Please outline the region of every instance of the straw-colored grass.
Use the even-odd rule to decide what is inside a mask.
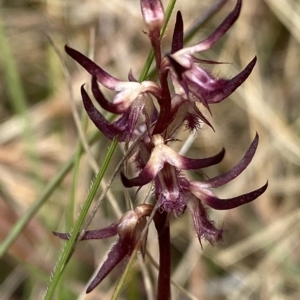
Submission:
[[[75,1],[1,1],[0,8],[0,38],[2,42],[0,49],[0,238],[0,296],[1,300],[42,299],[65,243],[52,236],[51,231],[70,231],[83,205],[97,171],[101,166],[111,142],[99,137],[91,147],[87,144],[96,129],[87,119],[82,107],[79,90],[81,83],[90,83],[88,74],[63,53],[63,46],[67,44],[88,55],[115,77],[126,79],[129,69],[137,79],[150,49],[140,12],[139,1],[103,0]],[[243,194],[270,181],[266,193],[250,204],[227,212],[211,211],[211,217],[225,229],[224,242],[213,247],[205,243],[201,249],[188,213],[171,221],[173,261],[172,278],[172,299],[234,300],[243,299],[299,299],[300,291],[300,91],[300,4],[298,0],[244,0],[241,16],[235,25],[213,49],[204,53],[202,58],[231,63],[214,66],[213,72],[219,76],[233,77],[256,55],[259,61],[248,80],[224,102],[212,107],[212,117],[205,112],[216,131],[204,126],[192,140],[188,139],[182,151],[192,157],[203,156],[216,153],[223,145],[226,149],[226,157],[220,165],[207,171],[208,176],[228,171],[243,155],[257,131],[260,137],[259,147],[253,160],[245,172],[225,187],[215,192],[222,198]],[[113,242],[114,238],[100,241],[80,243],[59,282],[54,299],[111,299],[120,274],[120,268],[115,269],[90,295],[85,295],[85,288]],[[154,299],[157,274],[155,262],[158,258],[155,233],[150,226],[146,261],[135,261],[119,299]],[[118,176],[93,219],[90,228],[98,228],[110,225],[126,208],[126,197],[131,196],[135,204],[144,199],[149,191],[145,187],[135,196],[133,189],[126,195]],[[217,1],[178,0],[176,8],[182,11],[186,29]],[[228,0],[222,9],[210,19],[189,43],[200,41],[216,27],[232,8],[236,2]],[[125,150],[118,146],[104,179],[108,180]],[[173,15],[164,37],[165,52],[169,51],[170,37],[174,22]],[[86,141],[84,154],[78,147],[79,141]],[[105,181],[97,191],[97,199],[105,185]],[[180,138],[186,141],[188,132],[183,132]],[[59,56],[65,60],[65,66],[60,60]]]

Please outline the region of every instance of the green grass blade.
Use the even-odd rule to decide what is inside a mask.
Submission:
[[[6,238],[0,245],[0,257],[2,257],[6,252],[11,245],[16,239],[24,228],[43,205],[68,173],[71,169],[75,160],[72,157],[61,169],[58,173],[50,182],[43,191],[39,198],[38,198],[23,216],[21,217],[10,231],[9,235]]]
[[[81,229],[88,212],[101,181],[106,171],[118,143],[118,139],[114,139],[109,148],[103,163],[92,185],[91,189],[80,213],[79,217],[76,222],[70,239],[66,244],[62,254],[60,257],[56,267],[54,273],[52,280],[46,292],[44,299],[46,300],[50,300],[53,295],[60,278],[74,250]]]
[[[81,145],[78,145],[76,151],[74,162],[74,166],[72,182],[71,191],[67,208],[66,215],[66,228],[66,232],[71,230],[73,228],[74,224],[74,216],[75,200],[76,188],[79,176],[79,170],[81,154]]]

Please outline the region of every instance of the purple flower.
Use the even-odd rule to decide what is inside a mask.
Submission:
[[[172,49],[172,54],[166,57],[170,62],[173,72],[173,76],[172,77],[176,92],[186,99],[202,103],[209,110],[209,104],[214,104],[223,100],[233,92],[247,79],[255,65],[256,61],[256,57],[248,64],[244,70],[233,78],[229,80],[221,78],[220,79],[216,78],[208,71],[202,67],[199,66],[199,63],[213,64],[217,64],[217,62],[203,60],[195,57],[193,54],[207,50],[213,46],[227,31],[235,22],[239,15],[241,7],[241,0],[238,0],[234,9],[220,25],[208,38],[193,46],[183,48],[183,25],[182,18],[180,13],[177,14],[177,18],[173,36]]]
[[[141,234],[146,224],[146,217],[150,215],[153,207],[146,204],[136,206],[135,210],[126,212],[118,222],[115,222],[107,227],[101,229],[86,231],[81,239],[82,240],[99,239],[103,239],[117,235],[119,235],[119,239],[111,248],[106,259],[100,268],[96,276],[89,285],[86,292],[89,293],[105,278],[112,269],[122,261],[127,262],[141,237]],[[53,234],[64,240],[68,240],[70,237],[70,233],[65,233],[53,232]],[[142,254],[145,255],[145,247],[146,236],[142,245]]]
[[[206,205],[214,209],[221,210],[231,209],[250,202],[254,200],[266,190],[267,184],[256,190],[230,199],[220,199],[214,195],[210,189],[224,185],[239,175],[250,163],[255,153],[259,139],[257,135],[244,156],[236,166],[226,173],[204,181],[188,181],[181,172],[183,170],[195,170],[204,168],[219,163],[222,159],[225,153],[224,149],[219,153],[213,157],[202,159],[193,159],[184,157],[178,154],[165,144],[163,138],[159,135],[154,135],[153,140],[154,146],[152,150],[148,161],[138,176],[131,179],[126,178],[121,172],[122,181],[125,187],[142,186],[154,181],[155,185],[154,190],[159,206],[161,210],[178,216],[188,208],[192,216],[195,228],[200,242],[203,237],[213,244],[215,242],[222,239],[222,230],[216,229],[211,221],[209,220],[204,207]]]
[[[154,52],[158,83],[150,81],[137,82],[129,71],[128,81],[122,81],[110,75],[87,57],[66,45],[66,52],[92,75],[92,93],[95,99],[103,109],[119,116],[117,120],[111,123],[106,120],[102,114],[94,105],[84,86],[80,87],[84,106],[90,118],[101,132],[109,139],[117,137],[120,142],[130,142],[144,130],[148,133],[138,143],[132,153],[139,173],[136,177],[129,179],[121,174],[122,181],[125,187],[141,186],[154,182],[154,193],[160,210],[169,214],[180,215],[188,208],[192,216],[199,240],[204,237],[211,243],[222,239],[222,230],[215,228],[206,213],[205,206],[215,209],[230,209],[254,200],[266,190],[267,184],[252,192],[226,200],[217,198],[211,190],[232,180],[242,172],[250,163],[258,145],[258,134],[255,138],[244,157],[232,170],[222,175],[203,181],[187,181],[182,170],[198,170],[220,163],[225,153],[224,149],[214,156],[201,159],[194,159],[181,156],[171,149],[171,142],[176,141],[176,135],[180,128],[184,127],[191,131],[196,132],[203,123],[213,127],[196,104],[200,103],[210,111],[210,105],[221,102],[237,89],[248,77],[256,64],[256,57],[238,74],[231,79],[217,78],[204,68],[202,64],[218,64],[217,62],[196,58],[195,54],[210,49],[229,29],[239,17],[242,1],[237,0],[235,7],[214,32],[205,39],[195,45],[183,48],[183,20],[180,12],[177,13],[170,54],[162,56],[160,32],[164,21],[164,10],[160,0],[141,0],[141,7],[143,18],[148,30],[148,35]],[[98,84],[116,92],[115,98],[111,101],[106,100]]]
[[[147,132],[138,141],[130,153],[139,175],[129,179],[121,172],[121,179],[124,187],[141,187],[150,183],[154,185],[153,192],[158,208],[153,218],[158,235],[159,255],[159,271],[157,289],[157,300],[170,299],[171,256],[169,216],[179,216],[188,210],[192,217],[196,233],[200,243],[204,239],[214,244],[222,239],[223,230],[215,226],[214,222],[210,220],[207,208],[222,210],[232,209],[252,201],[265,192],[268,183],[253,191],[227,199],[220,199],[211,190],[230,182],[243,172],[250,163],[257,149],[259,138],[257,134],[243,158],[229,171],[221,175],[201,181],[188,180],[185,171],[200,170],[220,163],[225,155],[224,149],[213,156],[205,158],[189,158],[179,154],[171,148],[173,142],[179,142],[176,138],[178,131],[183,127],[194,133],[200,128],[203,123],[214,129],[209,120],[205,117],[200,108],[203,105],[210,113],[210,105],[221,102],[237,89],[248,78],[256,63],[256,57],[238,74],[231,79],[219,78],[212,75],[203,65],[221,63],[197,58],[196,54],[209,49],[226,33],[239,17],[242,1],[237,0],[235,7],[214,32],[205,39],[193,46],[183,48],[183,36],[184,28],[181,13],[177,13],[170,54],[164,55],[161,49],[161,32],[164,21],[164,10],[160,0],[141,0],[141,11],[154,54],[157,77],[157,83],[149,80],[138,82],[130,72],[126,81],[118,79],[109,74],[83,54],[67,46],[64,50],[91,75],[91,91],[96,102],[105,110],[118,116],[114,122],[108,122],[103,115],[96,107],[82,84],[81,94],[85,110],[96,127],[109,139],[118,138],[119,142],[129,143],[143,132]],[[153,210],[153,205],[142,204],[124,214],[120,220],[103,229],[86,231],[81,240],[102,239],[118,235],[118,240],[113,246],[97,274],[87,289],[87,293],[94,289],[107,275],[112,269],[122,261],[126,263],[136,247],[140,247],[144,255],[145,251],[146,235],[142,237],[142,232],[146,231],[146,220]],[[112,101],[107,100],[101,90],[102,86],[116,93]],[[54,234],[63,239],[70,239],[70,234],[54,232]]]
[[[106,110],[112,113],[123,115],[116,121],[111,123],[106,120],[99,110],[97,110],[83,86],[81,88],[81,93],[85,109],[95,125],[107,138],[112,139],[118,135],[120,141],[128,141],[132,139],[135,127],[142,113],[148,126],[153,122],[153,116],[157,116],[156,108],[154,107],[151,95],[158,97],[160,96],[161,90],[153,81],[144,81],[140,83],[134,80],[130,72],[129,77],[130,81],[122,81],[110,75],[88,58],[79,52],[65,45],[65,50],[69,55],[86,69],[92,76],[92,91],[95,98],[100,105]],[[112,102],[107,101],[99,88],[97,81],[107,88],[118,92]]]

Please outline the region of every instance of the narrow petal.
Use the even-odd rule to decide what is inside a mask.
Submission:
[[[213,91],[206,94],[202,94],[202,96],[206,99],[207,103],[212,104],[221,102],[223,100],[233,93],[249,76],[251,73],[256,63],[257,59],[255,56],[250,63],[246,66],[244,70],[230,80],[226,81],[226,83],[221,89],[217,89]]]
[[[224,148],[216,155],[211,157],[202,159],[198,159],[188,158],[179,154],[172,149],[168,146],[164,144],[164,140],[161,135],[153,135],[153,142],[155,146],[152,152],[148,164],[147,162],[146,169],[147,165],[152,166],[156,165],[156,172],[160,171],[164,164],[167,163],[175,167],[180,170],[195,170],[211,166],[218,163],[223,159],[225,152]]]
[[[256,63],[256,57],[254,57],[252,61],[246,66],[244,70],[230,80],[222,79],[217,79],[206,70],[198,66],[193,66],[190,70],[186,69],[178,64],[171,60],[174,69],[178,76],[178,80],[180,85],[184,88],[186,94],[192,93],[192,95],[208,109],[209,109],[208,105],[218,103],[225,99],[230,95],[248,78],[252,71]]]
[[[242,2],[241,0],[237,0],[236,6],[233,10],[225,19],[213,33],[207,38],[196,46],[194,47],[197,49],[196,52],[203,51],[208,49],[224,35],[228,30],[235,22],[238,18],[240,13]]]
[[[264,193],[268,186],[268,181],[265,185],[258,189],[253,191],[233,198],[225,199],[220,199],[210,194],[203,194],[201,198],[202,201],[212,208],[218,210],[226,210],[234,208],[250,202],[254,200]]]
[[[112,124],[109,123],[100,112],[96,109],[87,93],[84,88],[84,84],[81,87],[81,93],[83,102],[85,109],[89,116],[92,121],[95,125],[108,139],[112,140],[115,136],[119,134]]]
[[[153,136],[153,142],[155,146],[153,149],[149,159],[147,163],[143,169],[137,177],[130,179],[126,178],[126,177],[122,172],[121,175],[121,179],[125,187],[141,186],[150,183],[157,175],[160,170],[164,167],[165,159],[161,150],[162,150],[164,146],[163,142],[164,143],[163,139],[161,135],[158,134]]]
[[[115,114],[120,114],[123,113],[119,111],[116,105],[110,102],[105,98],[100,89],[97,83],[97,80],[95,76],[92,77],[92,82],[91,87],[94,97],[101,107],[107,111],[112,113]]]
[[[178,55],[193,54],[197,52],[203,51],[208,49],[212,47],[214,43],[216,43],[228,30],[235,22],[238,18],[240,13],[242,2],[241,0],[237,0],[236,6],[233,10],[225,19],[213,33],[207,38],[201,42],[196,45],[191,47],[185,48],[178,52]]]
[[[114,244],[109,253],[107,258],[101,267],[96,276],[92,281],[88,287],[86,291],[86,293],[90,293],[108,274],[128,253],[128,245],[125,244],[129,241],[124,241],[120,240],[115,244]]]
[[[223,147],[222,149],[219,153],[214,156],[206,158],[200,159],[187,158],[179,154],[178,154],[170,148],[168,148],[168,153],[164,154],[166,155],[166,160],[167,162],[181,170],[195,170],[204,168],[217,164],[221,162],[225,154],[225,150]],[[167,155],[170,154],[169,156]]]
[[[94,230],[90,230],[86,231],[81,239],[81,240],[100,239],[104,239],[110,237],[111,237],[117,234],[117,231],[118,223],[113,223],[107,227],[100,229]],[[71,234],[69,233],[65,233],[53,232],[54,235],[60,238],[65,240],[69,240],[71,236]]]
[[[58,237],[64,240],[69,240],[71,236],[71,233],[63,233],[52,231],[53,234]]]
[[[148,171],[150,170],[144,168],[142,172],[136,177],[131,179],[129,179],[125,176],[123,172],[121,172],[121,179],[124,186],[128,188],[135,186],[141,186],[145,185],[149,183],[154,179],[156,175],[155,172]]]
[[[176,21],[173,34],[172,41],[171,54],[172,54],[183,48],[183,32],[184,30],[183,25],[183,21],[182,16],[180,11],[178,11],[176,17]]]
[[[86,231],[81,240],[99,239],[103,239],[117,235],[117,233],[118,223],[114,223],[106,227],[101,229],[93,230]]]
[[[205,181],[201,182],[198,183],[201,187],[202,188],[215,188],[223,185],[227,183],[235,178],[243,172],[250,163],[256,151],[258,145],[259,139],[259,137],[257,133],[254,139],[249,148],[244,156],[238,163],[236,166],[226,173],[215,177]],[[197,185],[197,184],[197,182],[190,182],[193,184]]]
[[[98,81],[102,84],[107,88],[113,90],[115,90],[116,84],[122,82],[118,79],[112,76],[106,72],[91,60],[87,57],[78,51],[74,49],[69,47],[66,44],[65,49],[66,53],[69,55],[78,63],[90,73],[91,75],[96,77]]]

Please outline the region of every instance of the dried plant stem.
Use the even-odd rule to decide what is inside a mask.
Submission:
[[[0,17],[0,44],[1,46],[0,51],[1,61],[0,66],[3,70],[4,78],[10,99],[10,103],[15,111],[16,115],[19,117],[22,124],[22,130],[23,138],[25,142],[25,151],[28,159],[32,165],[32,169],[34,172],[34,177],[39,181],[41,180],[39,164],[39,159],[37,151],[35,146],[34,135],[31,124],[31,120],[28,113],[27,102],[26,96],[23,88],[17,65],[13,56],[9,41],[6,35],[5,28]]]
[[[70,103],[73,117],[76,128],[84,149],[88,157],[88,161],[91,167],[94,171],[96,174],[98,171],[98,165],[95,159],[92,154],[84,132],[78,111],[77,111],[74,99],[75,99],[72,87],[71,78],[67,68],[66,65],[65,61],[61,52],[57,47],[51,37],[48,35],[47,37],[49,41],[60,60],[62,68],[68,87],[70,98]]]
[[[16,239],[24,228],[43,205],[47,201],[50,196],[59,185],[72,168],[75,161],[75,155],[70,160],[66,162],[63,166],[58,172],[56,176],[52,179],[44,189],[42,193],[29,209],[26,213],[25,212],[10,231],[10,234],[6,238],[0,245],[0,257],[2,257],[6,252],[11,245]],[[92,144],[98,138],[99,134],[97,131],[91,138],[90,141]],[[83,148],[81,148],[81,153],[83,153]]]

